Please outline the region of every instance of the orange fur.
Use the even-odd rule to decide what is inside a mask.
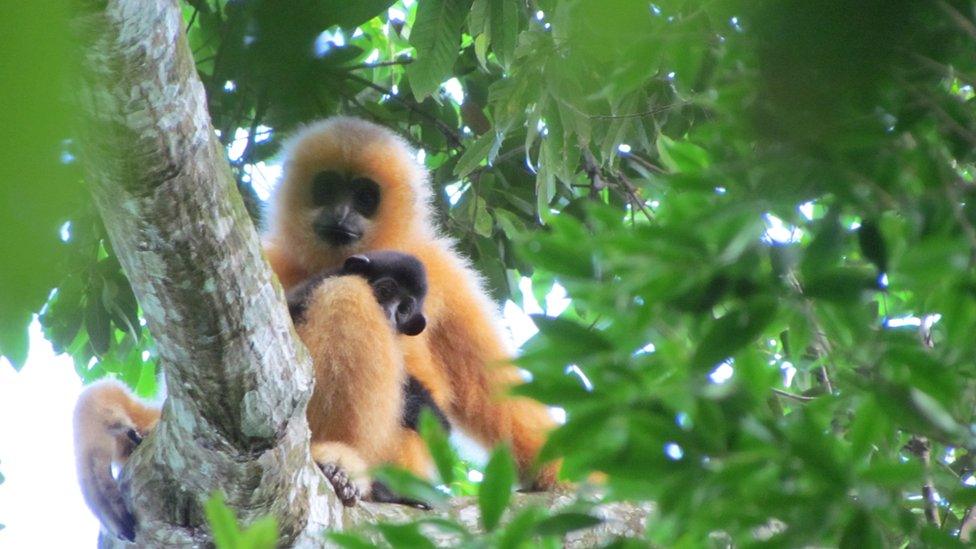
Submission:
[[[399,433],[403,407],[402,393],[405,377],[402,355],[397,346],[396,337],[375,301],[372,290],[364,279],[354,276],[325,279],[313,292],[307,307],[318,314],[308,314],[308,320],[296,328],[310,352],[315,370],[315,388],[307,410],[313,444],[321,442],[341,442],[353,449],[368,466],[390,461],[393,456],[393,444]]]
[[[511,444],[524,481],[539,489],[554,485],[558,465],[548,464],[539,472],[533,471],[534,461],[553,422],[544,406],[530,399],[506,397],[504,391],[521,380],[516,370],[508,362],[511,356],[497,323],[495,308],[481,286],[480,277],[454,249],[453,241],[435,232],[429,203],[431,194],[427,176],[405,141],[383,127],[354,118],[336,117],[311,124],[286,143],[284,175],[272,200],[264,248],[270,263],[286,288],[309,274],[338,266],[346,256],[366,251],[388,249],[411,254],[419,258],[427,269],[429,292],[424,306],[429,325],[424,333],[401,344],[406,371],[421,381],[452,420],[488,446],[505,440]],[[316,238],[310,227],[316,211],[310,201],[310,183],[317,172],[327,169],[368,177],[381,185],[380,209],[362,239],[349,247],[335,248]],[[371,400],[360,405],[373,406]]]
[[[85,501],[107,528],[115,534],[131,537],[132,519],[123,501],[122,495],[112,475],[112,465],[124,463],[136,445],[128,435],[131,430],[137,438],[144,436],[154,428],[160,416],[160,409],[139,403],[124,385],[111,379],[95,383],[84,390],[77,402],[74,415],[74,434],[77,474]]]

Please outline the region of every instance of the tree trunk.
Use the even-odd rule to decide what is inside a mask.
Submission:
[[[239,195],[207,111],[204,92],[185,39],[180,10],[175,0],[119,0],[77,3],[73,27],[82,49],[77,100],[83,119],[81,139],[87,179],[116,254],[130,280],[158,348],[168,393],[160,425],[136,452],[122,474],[122,485],[139,522],[139,544],[185,544],[207,540],[202,503],[218,489],[244,521],[269,513],[277,516],[284,542],[296,541],[314,515],[316,528],[337,525],[339,504],[314,469],[309,454],[305,406],[312,389],[310,359],[296,338],[279,289],[262,255],[258,239]]]
[[[293,331],[280,288],[268,267],[207,112],[205,96],[185,38],[180,10],[176,0],[76,1],[72,29],[80,47],[77,104],[82,120],[80,138],[87,180],[115,251],[131,283],[157,345],[168,394],[160,424],[135,452],[121,474],[122,489],[138,521],[136,544],[146,547],[210,543],[202,505],[218,489],[244,523],[269,513],[278,518],[282,544],[322,545],[322,531],[380,519],[404,521],[421,512],[400,506],[365,504],[345,510],[310,459],[305,406],[312,390],[311,361]],[[647,509],[637,505],[608,512],[613,521],[567,542],[578,545],[640,531]],[[477,522],[476,505],[459,499],[448,513],[471,525]],[[553,494],[517,497],[517,506],[529,503],[557,506],[569,496]],[[103,536],[101,545],[109,547],[128,544]]]

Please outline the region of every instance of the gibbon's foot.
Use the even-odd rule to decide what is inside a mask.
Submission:
[[[320,469],[332,485],[336,494],[342,502],[344,506],[350,507],[355,506],[361,496],[359,489],[345,471],[335,463],[326,463],[320,465]]]
[[[369,491],[369,501],[374,501],[377,503],[397,503],[401,505],[407,505],[426,511],[430,511],[430,505],[426,502],[411,498],[407,498],[393,492],[388,486],[375,479]]]

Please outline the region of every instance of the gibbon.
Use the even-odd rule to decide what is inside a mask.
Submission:
[[[534,462],[554,422],[544,405],[528,398],[506,395],[509,389],[523,380],[510,361],[511,355],[496,319],[496,309],[482,287],[480,277],[454,249],[454,243],[435,229],[428,175],[404,140],[388,129],[357,118],[334,117],[308,125],[285,144],[283,176],[270,201],[269,221],[265,238],[265,251],[271,266],[287,290],[318,272],[336,267],[349,255],[375,250],[395,250],[417,257],[427,270],[428,294],[424,304],[427,328],[419,336],[399,339],[401,347],[370,341],[368,330],[358,330],[373,361],[392,361],[386,371],[393,371],[401,358],[409,374],[425,387],[451,422],[487,446],[506,441],[511,445],[523,484],[530,489],[548,489],[556,483],[558,463],[539,465]],[[408,457],[396,463],[413,461]]]
[[[388,249],[416,256],[427,270],[428,294],[424,302],[426,329],[415,337],[394,337],[385,318],[376,312],[375,300],[366,282],[345,277],[327,278],[314,289],[305,311],[306,326],[314,324],[333,299],[348,299],[348,305],[374,312],[362,316],[369,322],[358,326],[348,317],[323,327],[324,332],[306,331],[304,342],[312,354],[328,353],[340,333],[375,372],[385,372],[387,388],[400,378],[401,365],[451,421],[484,445],[510,443],[525,488],[546,489],[555,486],[559,463],[535,464],[536,457],[554,423],[545,406],[529,398],[506,395],[509,388],[524,381],[510,361],[511,355],[497,322],[495,307],[483,289],[479,276],[455,250],[453,241],[439,233],[434,224],[428,175],[404,140],[386,128],[356,118],[334,117],[311,124],[285,143],[283,176],[271,199],[264,248],[269,263],[287,291],[319,273],[338,268],[351,255]],[[141,405],[126,394],[96,387],[81,398],[75,421],[86,418],[83,426],[75,429],[83,440],[78,443],[79,473],[87,501],[101,504],[94,511],[114,512],[119,506],[101,503],[114,501],[119,491],[106,467],[92,474],[95,457],[105,464],[127,432],[146,433],[156,421],[135,421]],[[397,455],[388,460],[420,473],[429,469],[429,455],[416,433],[397,442]],[[309,408],[310,425],[389,403],[379,403],[374,394],[362,393],[370,397],[347,408]],[[358,462],[334,445],[316,448],[318,463],[338,463],[356,470]],[[377,382],[353,368],[342,386],[352,388]],[[399,417],[400,408],[388,406],[385,421]],[[105,525],[118,524],[112,517],[102,517]],[[377,436],[369,431],[356,435],[368,438]],[[128,515],[124,508],[115,517]]]

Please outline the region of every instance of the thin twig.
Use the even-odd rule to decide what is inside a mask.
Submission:
[[[809,402],[814,400],[817,398],[808,396],[795,394],[776,388],[771,388],[772,392],[780,396],[801,402]]]
[[[195,22],[197,17],[199,13],[199,9],[195,8],[187,25],[186,26],[185,31],[187,34]]]
[[[654,108],[639,112],[625,114],[603,115],[593,115],[582,113],[592,120],[611,119],[619,119],[638,118],[663,113],[680,106],[684,106],[688,102],[676,102],[671,104]]]
[[[976,25],[962,14],[946,2],[941,0],[935,4],[944,12],[963,30],[973,38],[976,38]]]
[[[667,175],[668,173],[666,170],[637,155],[633,153],[626,153],[625,158],[632,161],[649,170],[660,174]]]
[[[370,63],[364,63],[348,67],[352,70],[369,69],[390,66],[405,66],[415,61],[411,58],[404,59],[385,61]]]
[[[936,495],[930,472],[931,468],[931,447],[927,438],[919,436],[912,436],[905,448],[910,452],[916,455],[922,462],[925,472],[925,479],[922,488],[922,493],[924,505],[924,512],[927,522],[937,527],[940,525],[940,521],[937,506]]]
[[[267,102],[263,93],[257,99],[254,116],[249,130],[245,147],[239,159],[240,163],[247,163],[249,159],[256,141],[257,129],[263,117],[266,107]]]
[[[827,366],[831,352],[831,347],[825,332],[821,327],[814,313],[811,301],[804,296],[802,299],[803,312],[814,331],[814,338],[813,347],[818,359],[821,363],[818,374],[819,379],[827,393],[832,394],[833,388]],[[790,271],[786,276],[788,283],[803,297],[803,290],[802,286],[794,272]]]
[[[966,511],[962,519],[959,532],[959,540],[963,542],[968,542],[972,539],[972,535],[976,527],[976,506],[971,506]]]
[[[600,167],[592,153],[587,146],[581,148],[585,172],[591,181],[591,194],[597,193],[607,187],[607,183],[603,178],[600,172]]]
[[[451,146],[463,150],[464,148],[460,135],[440,119],[422,110],[418,105],[403,98],[396,94],[390,89],[375,83],[371,80],[346,71],[345,76],[368,87],[385,95],[398,102],[409,110],[433,122],[438,129],[444,134]]]
[[[971,262],[976,258],[976,229],[966,216],[963,210],[962,201],[957,192],[955,185],[954,183],[944,187],[946,195],[951,205],[954,216],[962,228],[963,232],[966,236],[971,248],[970,252]]]

